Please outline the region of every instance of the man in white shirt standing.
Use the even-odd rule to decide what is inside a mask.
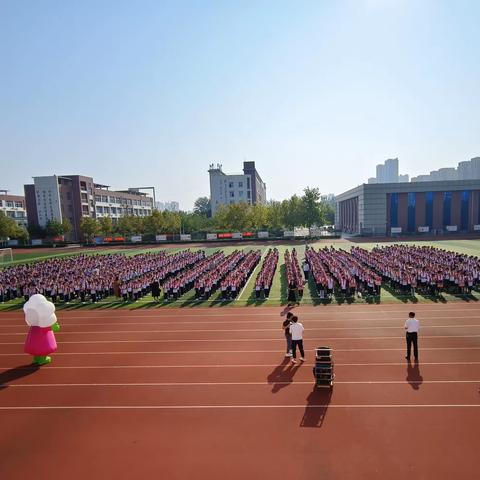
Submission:
[[[303,344],[303,336],[304,328],[302,324],[298,320],[298,316],[292,316],[291,320],[290,331],[292,338],[292,363],[296,363],[296,349],[298,345],[301,354],[300,361],[304,362],[305,358]]]
[[[414,357],[416,362],[418,361],[418,341],[419,321],[415,317],[415,313],[410,311],[409,317],[406,321],[404,327],[406,331],[407,354],[405,358],[410,362],[411,352],[411,347],[413,342],[414,353]]]

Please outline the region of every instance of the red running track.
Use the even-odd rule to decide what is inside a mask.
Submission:
[[[2,312],[0,318],[0,478],[9,480],[66,478],[74,480],[88,478],[117,479],[149,478],[190,479],[385,479],[474,479],[478,473],[480,415],[480,307],[474,304],[415,305],[421,324],[419,366],[406,365],[403,324],[410,307],[399,305],[307,307],[295,309],[306,329],[307,363],[291,367],[284,360],[284,345],[279,308],[216,308],[57,312],[62,329],[57,335],[59,349],[50,365],[35,370],[26,366],[31,359],[22,353],[27,328],[20,313]],[[313,347],[326,343],[334,349],[336,377],[334,391],[313,389],[312,365]]]

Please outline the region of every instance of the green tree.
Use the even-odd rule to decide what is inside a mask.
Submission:
[[[278,201],[270,201],[267,206],[267,212],[268,228],[272,229],[277,231],[282,229],[285,225],[284,218],[284,211],[282,207],[282,203]]]
[[[87,242],[92,242],[93,238],[100,230],[99,222],[95,219],[90,217],[83,217],[80,223],[80,230],[84,236]]]
[[[321,216],[320,213],[320,193],[318,188],[314,188],[306,187],[304,190],[304,194],[301,198],[302,205],[303,209],[303,225],[309,227],[313,225],[320,225]]]
[[[282,207],[284,219],[284,226],[292,230],[295,226],[300,226],[304,225],[305,220],[304,216],[304,212],[303,203],[300,197],[293,195],[290,199],[282,201]]]
[[[154,235],[158,234],[162,232],[164,227],[164,221],[163,216],[161,212],[157,210],[153,210],[152,214],[144,218],[144,229],[145,233],[149,234]]]
[[[18,226],[16,222],[11,218],[7,216],[2,212],[0,212],[0,240],[12,239],[21,240],[27,240],[29,236],[28,231],[24,227]]]
[[[180,232],[181,226],[181,215],[177,212],[163,211],[162,213],[164,218],[164,231],[161,233],[166,233],[175,234]]]
[[[263,204],[256,204],[249,207],[248,212],[248,228],[250,228],[258,231],[263,229],[268,228],[268,206]]]
[[[210,199],[207,197],[199,197],[195,202],[193,212],[197,214],[202,215],[206,217],[210,217],[211,215],[211,206]]]
[[[68,235],[73,229],[73,227],[69,219],[65,217],[63,217],[62,222],[63,231],[63,235]]]
[[[219,229],[238,231],[248,230],[251,224],[250,213],[249,211],[251,206],[245,202],[236,203],[227,205],[222,205],[217,211],[215,217],[215,223]]]
[[[72,229],[72,225],[68,219],[64,218],[62,222],[54,219],[48,221],[46,225],[46,230],[47,236],[52,237],[56,237],[64,235],[70,233]]]
[[[15,230],[16,224],[14,220],[7,216],[2,212],[0,212],[0,240],[5,240],[9,238],[12,238],[12,234]]]
[[[130,215],[126,215],[121,217],[120,217],[117,224],[115,229],[118,233],[122,235],[127,236],[131,235],[135,233],[135,225],[133,221],[134,216]]]
[[[111,217],[100,217],[98,220],[100,234],[101,232],[103,235],[108,236],[112,234],[113,232],[113,223]]]

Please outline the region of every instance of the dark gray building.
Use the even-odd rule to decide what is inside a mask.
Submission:
[[[363,184],[336,196],[336,209],[335,222],[336,228],[346,233],[365,235],[377,235],[464,232],[480,231],[480,180],[458,180],[454,181],[437,181],[406,183]]]

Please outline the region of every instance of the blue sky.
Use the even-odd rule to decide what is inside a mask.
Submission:
[[[480,155],[480,37],[478,33],[480,1],[405,0],[295,1],[214,1],[0,0],[0,187],[20,194],[33,175],[83,174],[116,188],[154,184],[159,200],[178,200],[183,209],[191,209],[196,197],[208,194],[208,164],[222,162],[225,172],[240,172],[243,160],[253,160],[266,183],[268,198],[282,199],[311,185],[326,193],[339,193],[373,177],[376,163],[399,156],[401,173],[420,174]]]

